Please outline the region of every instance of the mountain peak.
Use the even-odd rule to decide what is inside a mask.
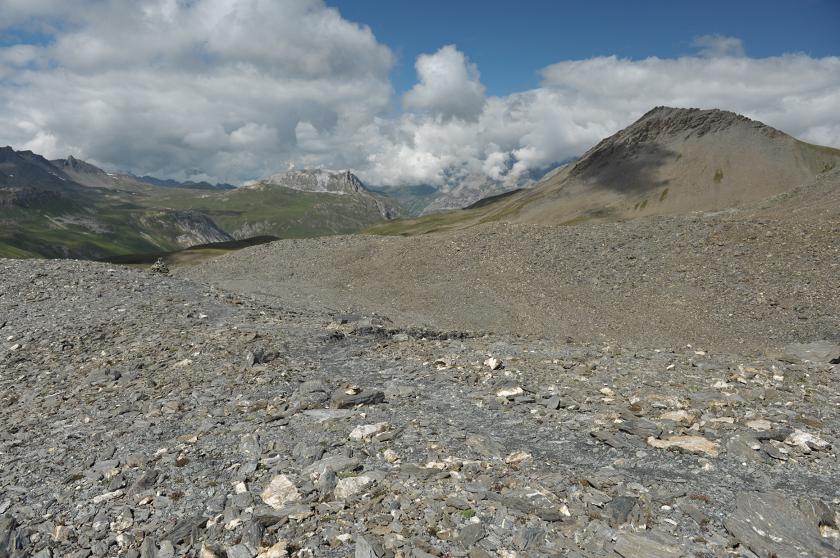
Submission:
[[[337,170],[317,169],[290,170],[284,173],[274,175],[268,178],[265,183],[303,191],[342,194],[367,192],[366,188],[360,179],[349,170]]]
[[[664,106],[657,106],[646,113],[634,123],[604,141],[614,140],[624,143],[649,141],[663,135],[677,135],[684,134],[686,138],[692,135],[699,137],[706,134],[720,132],[734,126],[742,126],[755,129],[766,135],[774,137],[783,133],[760,122],[734,112],[717,109],[679,108]]]
[[[103,175],[107,174],[103,170],[93,165],[82,160],[78,159],[71,155],[70,155],[65,159],[60,159],[52,160],[51,163],[57,167],[65,171],[74,171],[78,173]]]

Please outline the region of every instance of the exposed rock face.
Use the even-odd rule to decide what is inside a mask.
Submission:
[[[116,186],[114,178],[103,170],[91,164],[71,156],[69,156],[65,159],[59,159],[51,161],[52,164],[77,183],[90,188],[97,188],[114,189]]]
[[[319,169],[306,169],[273,175],[264,182],[302,191],[341,194],[350,194],[368,192],[363,183],[350,170],[334,171]]]
[[[258,189],[277,186],[305,192],[334,194],[341,195],[358,195],[373,204],[384,219],[395,219],[401,215],[396,205],[386,198],[377,195],[367,190],[362,181],[349,170],[335,171],[320,169],[304,169],[274,175],[267,179],[245,187]]]
[[[193,211],[163,211],[139,218],[141,223],[145,226],[157,231],[168,231],[183,248],[203,244],[233,240],[233,237],[220,228],[207,216],[201,213]]]
[[[0,148],[0,187],[18,189],[31,189],[43,191],[64,191],[74,185],[71,179],[61,169],[57,168],[45,158],[30,151],[16,151],[9,146]]]
[[[103,170],[91,164],[76,158],[71,155],[64,159],[51,160],[54,165],[66,172],[71,171],[79,173],[99,175],[108,175]]]

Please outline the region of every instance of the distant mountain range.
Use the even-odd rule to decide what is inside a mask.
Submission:
[[[468,209],[372,226],[371,232],[387,234],[409,234],[468,227],[491,221],[520,223],[569,224],[625,220],[654,215],[681,214],[690,212],[730,210],[752,206],[790,191],[840,166],[840,150],[808,144],[764,124],[728,111],[656,107],[628,127],[601,141],[577,160],[550,173],[531,188],[475,204]]]
[[[428,205],[423,208],[419,215],[423,216],[468,207],[484,199],[497,197],[514,191],[531,187],[546,176],[546,172],[537,170],[514,179],[508,178],[504,180],[496,179],[480,173],[469,174],[454,185],[440,188]],[[557,171],[555,169],[548,172],[550,174]]]
[[[367,188],[353,172],[318,169],[293,170],[240,186],[202,182],[180,182],[124,173],[110,173],[74,157],[52,161],[28,151],[0,148],[0,256],[98,258],[123,254],[168,252],[195,245],[265,236],[293,238],[366,231],[384,234],[411,234],[468,227],[487,222],[566,224],[624,220],[647,216],[742,208],[782,196],[791,204],[789,192],[840,165],[840,150],[803,143],[780,131],[740,115],[726,111],[656,107],[633,124],[597,144],[577,160],[556,168],[537,181],[529,177],[511,183],[473,174],[452,187],[436,188],[429,186]],[[798,189],[797,199],[814,211],[826,211],[819,199],[834,200],[837,193],[821,184],[822,191]],[[410,220],[394,218],[423,214]]]
[[[235,185],[227,183],[218,183],[214,184],[204,181],[195,182],[191,181],[178,181],[171,179],[161,179],[147,175],[137,176],[128,174],[128,176],[142,182],[162,187],[179,188],[206,190],[227,190],[236,189]]]
[[[125,254],[166,252],[197,245],[267,235],[279,237],[301,237],[354,232],[380,220],[394,218],[400,214],[398,204],[369,190],[350,172],[298,171],[285,178],[279,175],[249,187],[236,188],[231,185],[173,181],[109,172],[73,157],[49,161],[36,153],[0,147],[0,257],[56,257],[97,258]]]

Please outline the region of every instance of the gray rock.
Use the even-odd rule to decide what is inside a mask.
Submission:
[[[808,343],[792,344],[787,346],[784,350],[785,358],[789,359],[794,362],[804,361],[825,364],[829,363],[834,360],[840,359],[840,344],[824,340]]]
[[[169,540],[176,545],[181,544],[191,539],[194,533],[203,528],[207,522],[207,518],[199,516],[183,519],[179,521],[168,531],[160,537],[165,540]],[[192,542],[196,542],[194,539]]]
[[[338,390],[333,393],[330,402],[330,406],[335,409],[347,409],[352,408],[358,405],[372,405],[384,402],[385,396],[384,391],[370,389],[366,389],[356,393],[347,393],[343,390]]]
[[[5,516],[0,516],[0,558],[9,558],[14,549],[10,548],[16,527],[17,527],[17,522],[14,517],[3,515]]]
[[[384,554],[382,546],[376,538],[371,535],[356,535],[355,554],[355,558],[382,558]]]
[[[260,458],[262,452],[259,438],[259,434],[249,434],[243,435],[240,441],[240,453],[247,459],[251,459],[255,460]]]
[[[158,477],[158,472],[155,470],[148,470],[143,473],[134,483],[130,488],[129,493],[133,494],[145,491],[153,487]]]
[[[511,541],[516,549],[523,550],[523,551],[539,547],[545,538],[545,531],[539,527],[531,526],[526,526],[517,530],[516,531]]]
[[[245,544],[238,544],[227,548],[226,552],[227,554],[227,558],[253,558],[256,556],[256,552],[255,552]]]
[[[840,548],[830,545],[827,539],[822,538],[813,517],[807,516],[793,504],[791,497],[779,491],[769,492],[742,492],[737,495],[735,511],[724,520],[724,525],[734,538],[759,556],[775,556],[779,558],[797,558],[805,556],[816,558],[826,558],[839,556]]]
[[[644,439],[651,437],[657,438],[662,432],[662,428],[657,424],[649,420],[642,418],[634,418],[621,423],[619,426],[619,430],[626,432]]]
[[[680,558],[684,555],[677,542],[661,534],[650,534],[647,536],[625,532],[621,532],[616,538],[614,551],[625,558]]]
[[[609,522],[610,526],[616,528],[633,520],[638,518],[638,510],[634,515],[633,513],[637,506],[639,501],[637,497],[621,496],[613,499],[605,505],[604,512]]]
[[[458,542],[466,549],[471,547],[486,536],[486,532],[483,525],[479,523],[471,523],[461,529],[458,535]]]
[[[499,442],[487,436],[477,435],[469,435],[466,440],[466,446],[479,454],[486,457],[501,457],[506,451],[504,446]]]
[[[140,558],[158,558],[158,552],[156,544],[151,536],[146,536],[143,541],[140,547]]]
[[[175,548],[172,542],[168,540],[164,540],[160,542],[157,558],[175,558]]]
[[[329,472],[338,473],[354,469],[358,467],[360,462],[358,458],[352,458],[342,455],[332,455],[324,458],[308,466],[303,472],[308,475],[314,474],[317,475],[323,475]]]

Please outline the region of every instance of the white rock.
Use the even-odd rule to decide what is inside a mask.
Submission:
[[[393,449],[389,448],[383,452],[383,456],[385,460],[389,463],[395,463],[399,460],[399,456]]]
[[[513,397],[524,394],[524,390],[520,387],[516,386],[517,387],[513,387],[503,388],[497,391],[497,397]]]
[[[259,554],[258,554],[257,558],[287,558],[288,554],[287,549],[288,544],[286,540],[281,540],[275,544],[271,547],[264,550]]]
[[[268,505],[275,509],[279,509],[288,503],[300,500],[301,496],[293,482],[285,475],[277,475],[271,481],[261,494],[262,500]]]
[[[345,499],[362,491],[373,482],[372,478],[362,475],[359,476],[339,479],[334,490],[334,496],[338,499]]]
[[[746,425],[750,428],[757,431],[767,431],[771,429],[772,425],[769,420],[763,419],[755,419],[755,420],[746,421]]]
[[[51,535],[53,540],[59,542],[63,542],[68,540],[71,533],[72,533],[71,529],[66,526],[58,525],[53,528]]]
[[[660,417],[661,420],[669,420],[678,423],[687,425],[693,423],[693,415],[685,410],[676,410],[663,413]]]
[[[125,533],[118,533],[115,538],[117,544],[121,549],[125,549],[135,542],[134,538],[131,534]]]
[[[819,437],[804,431],[796,429],[793,434],[789,435],[785,441],[788,445],[797,446],[806,451],[810,451],[812,449],[821,450],[826,449],[831,445],[826,441]]]
[[[510,454],[505,458],[505,463],[509,464],[513,464],[522,462],[526,460],[532,459],[532,454],[525,452],[521,451],[517,451]]]
[[[118,490],[102,494],[93,498],[93,503],[97,504],[117,498],[123,496],[124,490],[120,489]]]
[[[652,437],[647,438],[647,443],[651,446],[656,448],[667,449],[671,447],[677,447],[693,453],[704,453],[713,457],[717,457],[719,453],[719,444],[711,441],[701,436],[676,436],[666,439],[659,439]]]
[[[614,391],[608,387],[604,387],[599,390],[601,394],[605,396],[610,397],[614,395]]]
[[[484,361],[484,365],[488,367],[492,370],[496,370],[501,369],[503,365],[502,361],[494,357],[490,357]]]
[[[368,439],[375,435],[386,431],[389,426],[387,422],[381,422],[376,424],[362,425],[358,426],[351,431],[349,438],[355,440],[363,440]]]

